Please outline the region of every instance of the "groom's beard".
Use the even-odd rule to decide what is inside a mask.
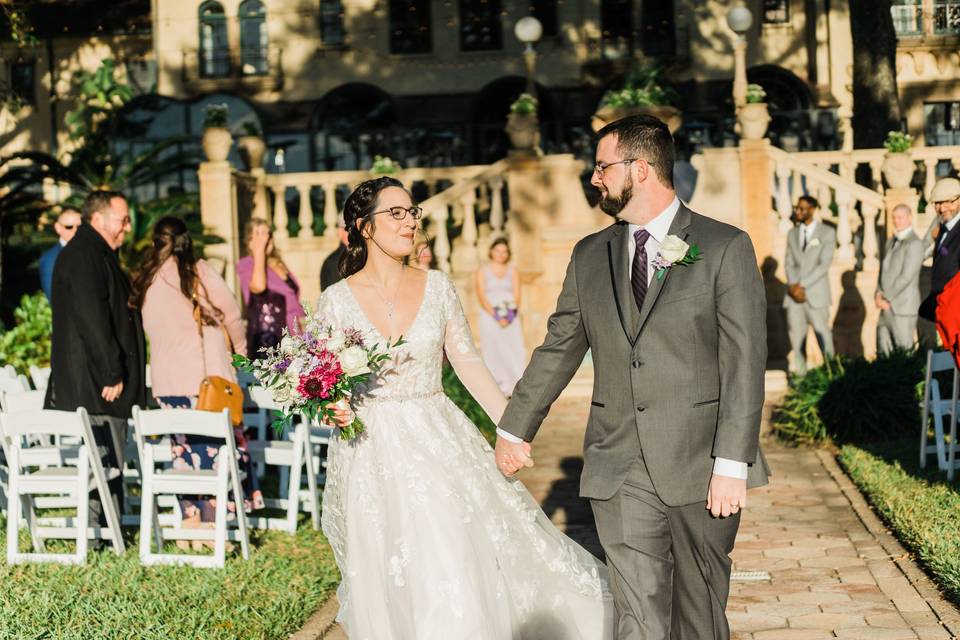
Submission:
[[[600,209],[605,213],[614,217],[620,214],[632,197],[632,180],[626,182],[619,197],[612,197],[608,191],[606,196],[602,196],[599,205]]]

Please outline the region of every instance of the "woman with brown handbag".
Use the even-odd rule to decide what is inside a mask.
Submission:
[[[231,352],[246,353],[246,338],[239,305],[221,276],[203,260],[196,257],[191,237],[185,223],[179,218],[168,216],[158,221],[154,227],[152,245],[147,249],[140,269],[134,279],[130,303],[142,312],[144,327],[149,343],[153,394],[162,408],[219,409],[228,405],[231,395],[239,392]],[[211,469],[215,467],[220,442],[213,439],[179,435],[174,438],[174,468]],[[244,509],[262,508],[263,500],[247,455],[241,415],[234,418],[235,434],[241,466],[246,472]],[[214,520],[214,501],[206,496],[179,496],[186,526],[197,526]]]

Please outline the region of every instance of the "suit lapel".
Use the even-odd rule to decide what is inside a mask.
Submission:
[[[639,335],[657,300],[667,283],[673,267],[667,269],[662,279],[654,273],[640,312],[636,334]],[[668,231],[668,235],[674,235],[686,241],[689,236],[687,229],[691,222],[691,212],[682,203]]]
[[[628,340],[633,344],[635,340],[634,324],[636,316],[636,306],[632,292],[629,274],[628,256],[626,232],[627,224],[620,220],[614,226],[607,248],[608,258],[617,309],[621,325]]]

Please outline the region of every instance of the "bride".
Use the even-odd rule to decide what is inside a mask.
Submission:
[[[404,341],[378,379],[353,400],[353,407],[367,431],[354,441],[331,440],[321,522],[341,572],[338,619],[351,640],[601,640],[613,637],[613,606],[604,565],[555,528],[520,482],[503,477],[495,465],[492,449],[467,417],[443,394],[441,378],[444,353],[469,391],[496,423],[507,403],[477,352],[454,285],[443,272],[405,268],[404,259],[413,249],[421,212],[399,180],[383,176],[360,184],[345,202],[344,217],[350,242],[339,268],[346,279],[323,291],[317,312],[335,327],[360,330],[368,344]],[[354,417],[349,409],[337,412],[337,422],[344,425]]]

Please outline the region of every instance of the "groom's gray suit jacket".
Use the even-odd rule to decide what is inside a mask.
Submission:
[[[550,316],[546,339],[536,350],[501,419],[499,428],[531,442],[550,408],[580,366],[588,349],[592,352],[595,381],[586,434],[581,496],[606,501],[618,490],[641,450],[659,498],[670,507],[705,501],[715,456],[750,463],[748,487],[767,483],[767,469],[758,444],[763,401],[766,354],[765,294],[751,240],[743,231],[680,207],[669,232],[700,248],[704,257],[691,265],[670,267],[662,280],[653,276],[642,310],[637,310],[630,282],[627,225],[622,221],[581,240],[574,248],[555,313]]]

